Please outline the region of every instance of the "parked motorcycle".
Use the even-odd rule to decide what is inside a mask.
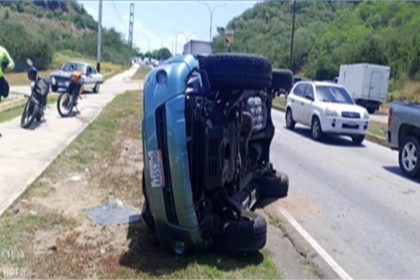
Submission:
[[[28,99],[22,114],[21,119],[21,128],[29,128],[35,120],[40,121],[42,120],[47,103],[48,96],[50,89],[50,85],[48,80],[44,79],[38,75],[38,70],[33,64],[32,60],[28,58],[26,62],[27,62],[28,68],[27,72],[28,78],[31,82],[31,95],[25,95]]]
[[[74,109],[78,110],[77,109],[78,99],[81,99],[80,92],[83,85],[81,73],[77,71],[74,71],[71,76],[69,85],[64,93],[60,95],[57,101],[57,110],[61,117],[67,117],[72,115]]]

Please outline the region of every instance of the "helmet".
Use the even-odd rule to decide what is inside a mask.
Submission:
[[[75,71],[71,74],[70,81],[72,83],[78,83],[81,79],[81,72],[77,71]]]
[[[27,72],[28,78],[29,80],[34,81],[36,80],[38,74],[38,70],[34,67],[33,66],[29,68]]]

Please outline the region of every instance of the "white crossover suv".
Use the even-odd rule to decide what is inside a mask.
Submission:
[[[308,81],[305,81],[296,83],[287,98],[286,121],[287,128],[293,129],[296,123],[310,126],[312,137],[317,140],[321,140],[325,134],[335,134],[349,136],[352,138],[353,143],[360,145],[364,140],[369,124],[369,115],[365,108],[357,105],[344,87],[333,83]]]

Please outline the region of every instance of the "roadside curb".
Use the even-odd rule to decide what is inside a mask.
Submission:
[[[18,107],[23,106],[26,102],[26,98],[16,98],[18,99],[8,101],[3,103],[0,103],[0,113],[6,112],[14,109]]]
[[[380,137],[374,134],[368,132],[366,135],[366,139],[370,141],[385,147],[390,148],[390,147],[386,139],[382,137]],[[286,111],[284,107],[273,103],[272,108],[273,108],[279,111],[284,112]],[[371,122],[373,122],[372,120]]]

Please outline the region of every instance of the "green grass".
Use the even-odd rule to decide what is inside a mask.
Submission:
[[[140,222],[129,227],[127,235],[130,244],[124,254],[116,253],[97,259],[94,272],[99,278],[138,279],[152,278],[181,279],[283,279],[285,275],[277,268],[267,248],[260,252],[244,255],[229,255],[212,252],[203,252],[180,257],[164,252],[157,246],[155,236]],[[142,117],[141,92],[137,91],[131,91],[121,95],[117,96],[103,111],[100,115],[53,163],[42,176],[28,190],[22,197],[28,200],[40,196],[47,197],[55,178],[66,178],[75,171],[103,163],[114,164],[117,169],[119,165],[114,156],[119,154],[122,148],[121,139],[140,139],[141,135],[140,121]],[[0,249],[21,248],[27,248],[38,231],[43,228],[59,228],[68,222],[59,216],[52,216],[46,213],[40,213],[39,216],[16,219],[10,211],[7,215],[0,218]],[[28,267],[35,271],[37,276],[43,278],[55,278],[76,275],[82,278],[90,277],[79,270],[75,270],[68,258],[69,255],[59,251],[53,255],[39,257],[30,252],[19,264],[15,263],[18,267]],[[107,184],[112,184],[119,174],[101,174],[108,169],[99,169],[95,172],[94,167],[89,181],[92,186]],[[141,201],[141,175],[129,179],[132,184],[128,187],[136,190],[134,200]],[[82,247],[72,247],[75,258],[80,254],[92,260],[96,258],[97,249],[94,256],[87,256]],[[116,185],[126,189],[128,184],[119,181]],[[44,265],[36,267],[30,265],[39,263]],[[105,234],[107,228],[103,227]]]
[[[132,79],[135,80],[139,80],[144,79],[144,77],[150,72],[151,68],[148,66],[144,66],[142,64],[136,72]]]
[[[74,52],[64,52],[60,53],[55,53],[53,59],[51,69],[44,71],[40,71],[39,73],[41,77],[48,78],[52,72],[59,70],[63,64],[69,61],[82,61],[90,64],[96,67],[96,62],[93,58],[86,57]],[[105,62],[101,63],[101,73],[103,74],[104,80],[108,79],[116,74],[125,70],[127,66]],[[11,86],[29,85],[30,81],[28,80],[26,72],[14,72],[6,74],[6,78]]]
[[[388,128],[387,124],[385,124],[373,121],[370,121],[368,132],[374,135],[379,137],[384,138],[388,129]]]
[[[0,123],[1,123],[12,120],[13,119],[21,115],[23,111],[25,104],[22,105],[7,111],[3,112],[0,113]],[[54,95],[53,96],[49,96],[48,100],[48,104],[51,104],[56,103],[58,97]]]

